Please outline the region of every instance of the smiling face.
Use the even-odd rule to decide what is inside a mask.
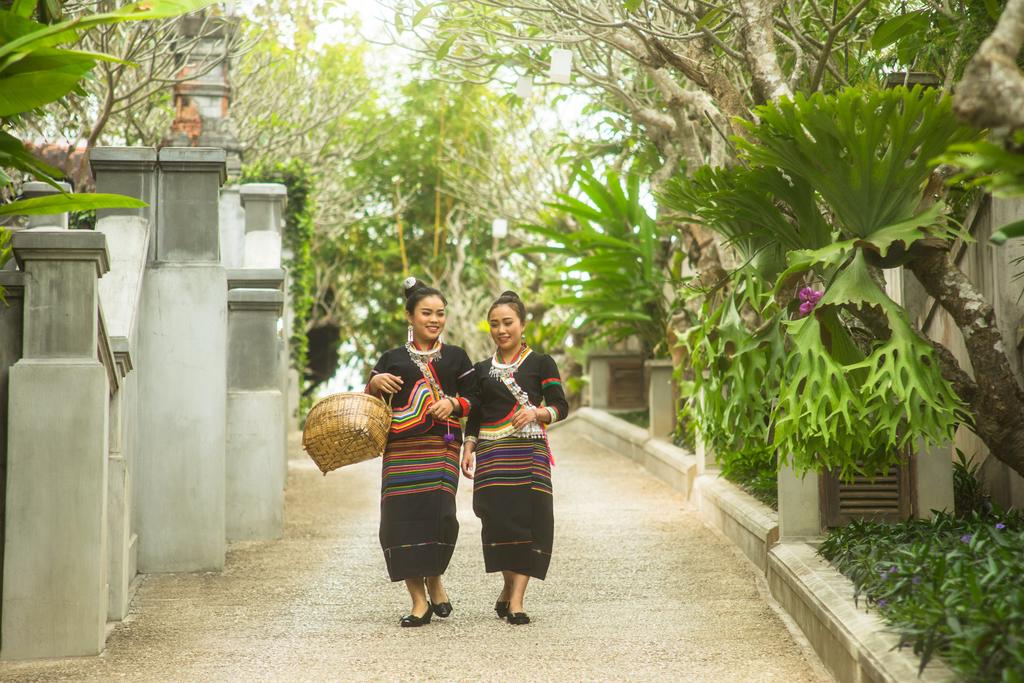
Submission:
[[[417,302],[411,313],[407,313],[408,320],[413,329],[414,339],[419,346],[429,346],[433,344],[444,330],[446,313],[444,301],[440,297],[432,295],[424,298]]]
[[[489,318],[490,334],[495,343],[502,352],[514,353],[521,347],[524,324],[520,318],[517,310],[511,305],[501,304],[494,307],[490,313]]]

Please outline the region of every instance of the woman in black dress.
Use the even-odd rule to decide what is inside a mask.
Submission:
[[[412,600],[412,612],[400,621],[402,627],[421,626],[430,622],[432,616],[447,617],[453,611],[440,577],[449,564],[458,534],[455,496],[459,475],[459,454],[462,438],[458,417],[468,415],[476,400],[477,391],[473,365],[462,348],[441,343],[440,336],[444,328],[446,300],[439,290],[429,287],[412,277],[405,281],[406,309],[410,332],[408,344],[385,352],[373,370],[365,391],[376,396],[391,394],[392,421],[383,459],[380,540],[391,581],[405,581]]]
[[[544,426],[567,417],[568,408],[556,364],[550,356],[532,351],[522,340],[526,307],[515,292],[506,291],[492,305],[488,313],[490,333],[497,346],[494,356],[476,365],[476,378],[480,386],[479,404],[474,406],[468,421],[462,461],[463,474],[474,481],[474,511],[482,521],[482,538],[486,572],[503,572],[504,584],[494,610],[511,624],[526,624],[530,621],[523,608],[524,595],[530,577],[544,580],[550,560],[553,540],[553,518],[551,476],[552,459]]]

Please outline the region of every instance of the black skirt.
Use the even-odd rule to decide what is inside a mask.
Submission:
[[[456,515],[455,495],[458,483],[460,442],[456,440],[446,443],[443,437],[429,434],[389,441],[383,456],[380,532],[379,537],[391,581],[442,575],[447,568],[456,543],[459,527]]]
[[[507,437],[495,440],[482,440],[477,443],[473,506],[482,523],[483,552],[486,572],[512,571],[540,579],[545,578],[551,558],[553,539],[553,512],[550,461],[550,453],[546,441],[541,439]]]

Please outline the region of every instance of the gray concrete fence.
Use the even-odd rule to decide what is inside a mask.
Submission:
[[[287,431],[298,426],[288,395],[297,393],[298,377],[289,367],[286,320],[290,320],[281,244],[286,189],[280,184],[252,184],[225,188],[224,150],[212,148],[97,148],[90,153],[98,191],[132,195],[150,203],[145,209],[99,211],[96,230],[68,230],[68,215],[37,216],[13,236],[14,263],[0,272],[8,304],[0,307],[0,529],[2,537],[0,612],[0,659],[17,659],[99,654],[103,650],[108,621],[124,619],[139,573],[221,570],[228,542],[238,539],[272,539],[281,536]],[[49,186],[29,183],[25,190],[38,196],[57,191]]]

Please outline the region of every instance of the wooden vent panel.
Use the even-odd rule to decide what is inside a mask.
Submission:
[[[609,376],[608,407],[612,409],[640,409],[646,406],[643,359],[638,357],[637,359],[617,359],[609,362]]]
[[[880,521],[903,521],[912,515],[913,507],[911,477],[912,469],[909,459],[900,465],[893,466],[885,476],[875,477],[855,477],[852,481],[844,482],[834,473],[828,473],[822,477],[822,501],[826,527],[844,526],[854,519],[870,519]]]

